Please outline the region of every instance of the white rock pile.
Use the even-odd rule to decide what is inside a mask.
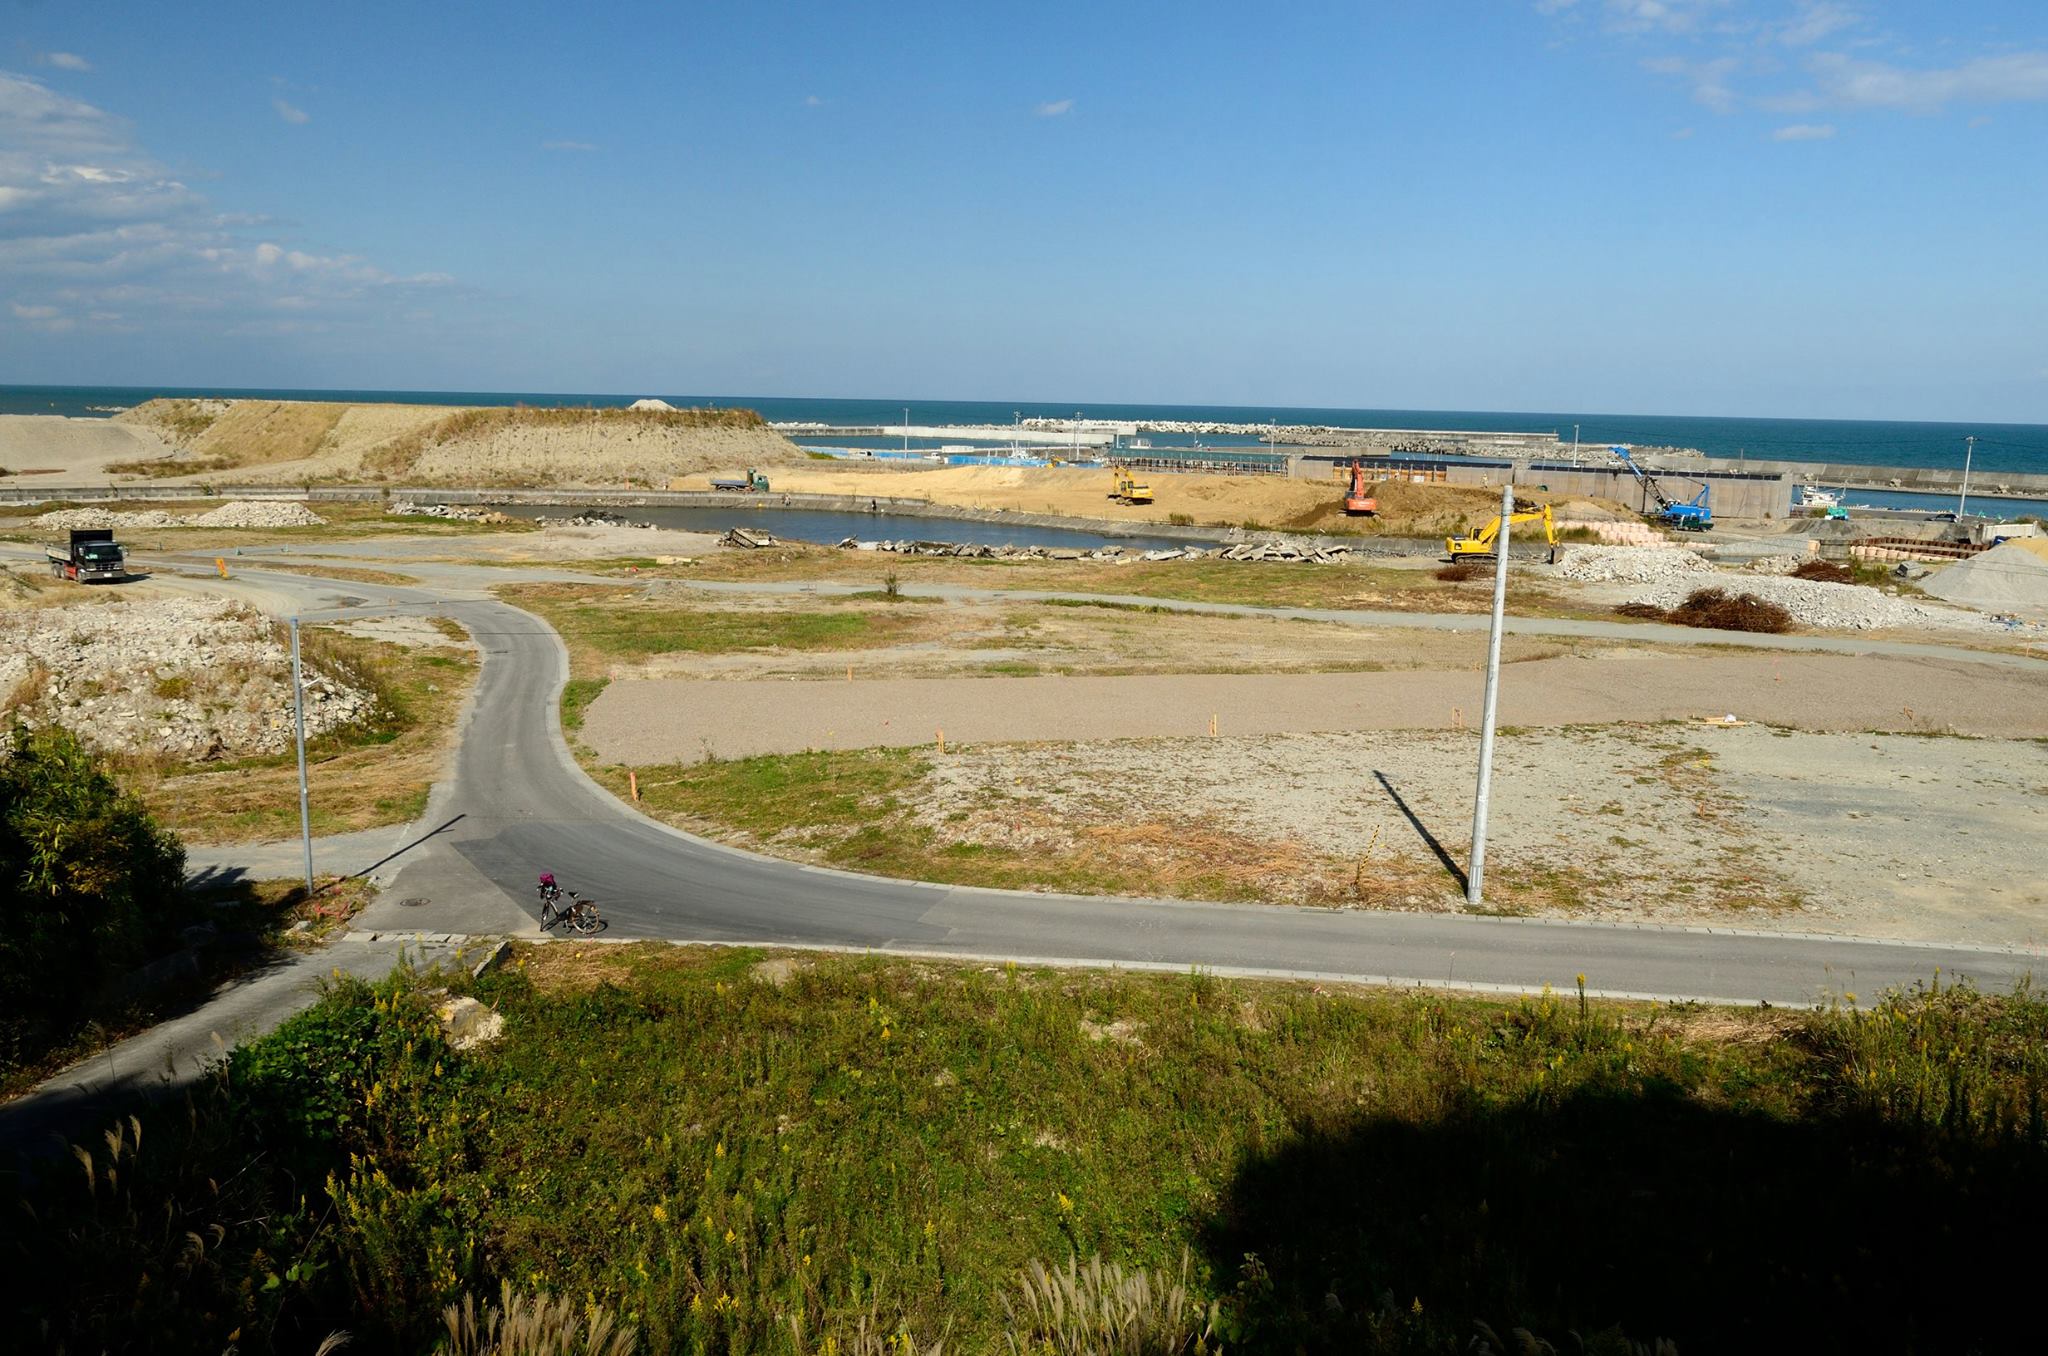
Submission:
[[[0,614],[0,707],[32,728],[62,724],[100,752],[164,755],[185,762],[281,753],[292,746],[292,722],[289,651],[271,620],[220,597],[157,597],[144,602],[99,602]],[[376,697],[308,665],[305,718],[310,736],[375,719],[379,713]]]
[[[1719,581],[1695,577],[1657,582],[1632,592],[1628,601],[1650,603],[1666,608],[1676,605],[1696,589],[1718,585],[1731,594],[1749,594],[1784,607],[1801,625],[1848,630],[1935,628],[1986,629],[1988,620],[1955,608],[1923,604],[1887,594],[1866,586],[1773,576],[1744,575]]]
[[[297,501],[241,500],[227,502],[204,514],[180,516],[159,509],[121,513],[95,507],[49,511],[31,520],[34,527],[49,530],[100,529],[130,530],[181,527],[262,528],[324,525],[326,521]]]
[[[1556,568],[1559,577],[1581,582],[1649,582],[1692,577],[1712,572],[1713,567],[1692,551],[1677,548],[1627,547],[1577,547],[1564,552]]]
[[[393,503],[387,511],[390,516],[422,516],[454,521],[463,521],[490,524],[504,524],[513,521],[509,516],[500,511],[474,506],[434,503],[419,503],[401,500]]]

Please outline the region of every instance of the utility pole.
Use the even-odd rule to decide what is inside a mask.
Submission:
[[[1574,424],[1574,438],[1571,459],[1575,465],[1579,461],[1580,451],[1580,424]]]
[[[1967,499],[1967,493],[1975,435],[1966,436],[1966,458],[1959,498],[1957,515],[1959,521],[1964,515]]]
[[[903,413],[903,436],[902,449],[907,455],[908,447],[909,425],[909,407],[905,407]]]
[[[313,851],[310,830],[309,801],[306,765],[304,705],[299,618],[295,615],[290,622],[291,650],[299,798],[304,856],[304,875],[306,896],[310,900],[314,887]]]
[[[1514,501],[1512,477],[1503,485],[1499,532],[1495,541],[1496,571],[1483,703],[1480,747],[1471,848],[1467,871],[1467,904],[1474,907],[1480,904],[1482,895],[1492,756],[1494,746],[1510,530]]]

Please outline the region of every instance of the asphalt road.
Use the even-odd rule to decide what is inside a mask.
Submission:
[[[559,729],[558,694],[567,674],[567,652],[551,629],[528,613],[486,598],[464,573],[509,583],[513,571],[445,572],[445,585],[412,589],[326,581],[243,568],[255,586],[287,592],[311,608],[345,601],[353,609],[437,611],[463,622],[481,643],[485,657],[452,780],[437,791],[425,821],[432,832],[395,859],[395,879],[362,926],[456,932],[502,931],[531,919],[532,881],[544,870],[601,904],[612,937],[774,944],[1036,962],[1109,965],[1504,990],[1571,989],[1581,973],[1594,994],[1804,1005],[1848,992],[1866,996],[1941,973],[2001,990],[2036,969],[2036,952],[1773,933],[1030,894],[926,884],[844,873],[755,856],[674,831],[634,812],[589,780],[571,759]]]

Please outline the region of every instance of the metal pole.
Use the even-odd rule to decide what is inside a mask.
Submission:
[[[905,406],[903,414],[903,440],[902,449],[906,454],[908,450],[909,422],[909,408]]]
[[[1580,425],[1574,424],[1574,439],[1571,458],[1574,464],[1578,463],[1580,452]]]
[[[1494,745],[1511,517],[1514,503],[1512,479],[1503,485],[1499,532],[1496,538],[1496,572],[1483,703],[1480,750],[1471,849],[1467,872],[1467,904],[1476,907],[1481,901],[1482,893],[1492,757]]]
[[[1975,437],[1971,435],[1966,437],[1966,461],[1961,485],[1957,515],[1959,520],[1964,516],[1967,498],[1967,491],[1970,472],[1970,467]]]
[[[299,618],[294,616],[290,623],[292,650],[292,668],[299,796],[304,856],[304,872],[306,895],[310,898],[313,892],[314,873],[305,747],[305,728]]]

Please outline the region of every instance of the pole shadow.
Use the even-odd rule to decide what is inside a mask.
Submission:
[[[1383,771],[1375,770],[1374,776],[1399,811],[1445,869],[1456,880],[1461,894],[1469,888],[1469,880],[1463,867],[1454,859],[1441,842],[1417,815]]]

